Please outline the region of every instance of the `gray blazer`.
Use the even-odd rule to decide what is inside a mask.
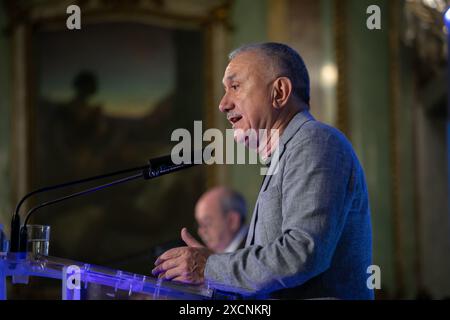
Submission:
[[[205,266],[205,279],[211,286],[219,289],[236,291],[257,298],[319,298],[330,297],[342,299],[373,299],[373,290],[367,288],[367,267],[371,265],[372,249],[370,212],[367,189],[363,171],[351,145],[341,132],[314,119],[307,110],[295,115],[280,138],[278,162],[272,159],[269,172],[278,164],[278,168],[273,175],[266,175],[257,199],[245,247],[232,253],[210,255]]]

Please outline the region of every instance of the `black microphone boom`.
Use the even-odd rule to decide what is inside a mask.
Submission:
[[[26,200],[32,196],[42,193],[75,185],[79,184],[83,184],[91,181],[98,180],[127,173],[141,171],[148,168],[148,166],[137,167],[113,172],[78,180],[76,180],[60,184],[50,186],[38,189],[31,192],[22,197],[16,206],[12,219],[11,228],[11,235],[18,235],[20,232],[21,223],[20,220],[20,209]],[[11,236],[11,240],[10,249],[11,252],[18,252],[19,248],[19,236],[14,236],[16,237]]]
[[[202,164],[203,158],[205,162],[210,159],[212,154],[210,148],[206,147],[206,148],[194,151],[191,152],[190,157],[187,162],[175,163],[172,159],[172,155],[168,155],[149,160],[148,166],[148,170],[144,174],[144,179],[150,179],[191,167],[198,164]]]
[[[148,170],[145,170],[144,175],[144,179],[150,179],[174,172],[197,165],[194,162],[188,163],[175,164],[172,160],[170,155],[169,155],[149,160]]]
[[[37,210],[43,207],[58,203],[69,199],[91,193],[116,185],[140,178],[143,178],[147,180],[178,171],[203,163],[202,161],[198,162],[193,161],[179,164],[173,163],[171,155],[150,159],[146,166],[122,170],[110,173],[73,181],[38,189],[27,194],[19,201],[12,219],[11,226],[11,243],[10,252],[26,252],[27,236],[27,230],[26,225],[31,215]],[[20,208],[24,201],[33,195],[53,190],[84,183],[96,180],[131,172],[136,172],[141,170],[141,173],[129,176],[104,184],[43,203],[29,210],[23,225],[21,228],[20,215]],[[192,152],[192,159],[196,159],[194,155],[203,155],[203,150]]]

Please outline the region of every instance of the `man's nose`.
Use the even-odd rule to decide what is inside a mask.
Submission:
[[[234,105],[230,100],[227,95],[226,93],[221,100],[219,106],[219,110],[224,113],[226,113],[233,109],[234,107]]]

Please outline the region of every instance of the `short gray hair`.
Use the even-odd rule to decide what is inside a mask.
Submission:
[[[233,190],[227,189],[226,190],[225,194],[221,197],[220,202],[221,208],[223,213],[226,214],[231,211],[235,211],[240,215],[241,221],[241,226],[245,223],[247,211],[247,207],[246,202],[243,196],[239,193]]]
[[[283,76],[287,77],[291,80],[293,87],[293,94],[299,98],[308,105],[310,101],[310,83],[308,71],[303,60],[297,51],[290,47],[284,44],[271,42],[263,43],[248,44],[240,47],[232,51],[229,55],[229,59],[230,61],[240,54],[245,52],[254,51],[262,54],[273,61]]]

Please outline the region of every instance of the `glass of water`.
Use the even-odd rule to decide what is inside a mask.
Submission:
[[[44,225],[27,225],[27,251],[35,255],[40,254],[38,255],[43,255],[47,256],[49,252],[50,226]]]

